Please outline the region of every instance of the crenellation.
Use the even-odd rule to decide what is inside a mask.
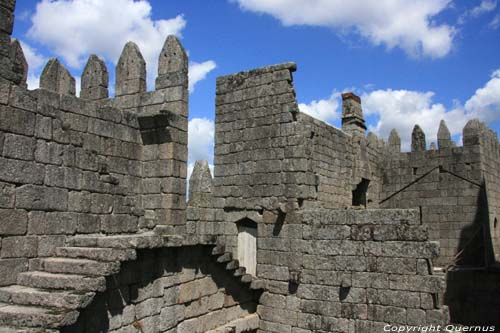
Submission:
[[[74,77],[70,74],[68,70],[61,64],[57,58],[51,58],[48,62],[44,68],[40,77],[40,88],[44,89],[61,94],[74,95],[76,94],[75,81]]]
[[[176,36],[171,35],[167,37],[159,57],[158,63],[158,76],[156,80],[156,89],[158,90],[173,87],[187,87],[188,83],[187,79],[188,67],[188,59],[184,49],[177,38]]]
[[[419,125],[415,125],[412,132],[411,151],[413,152],[426,151],[426,143],[425,134]]]
[[[412,152],[401,152],[401,139],[394,129],[386,142],[371,131],[367,136],[361,98],[349,92],[343,94],[342,130],[299,112],[293,81],[296,63],[279,64],[217,78],[213,177],[208,161],[196,161],[188,186],[188,57],[178,38],[168,35],[159,58],[156,91],[146,91],[146,64],[136,43],[126,43],[116,69],[116,98],[108,97],[109,75],[103,60],[91,54],[82,75],[81,97],[75,96],[74,80],[57,59],[51,59],[42,73],[41,88],[28,92],[25,83],[27,67],[19,42],[11,41],[5,20],[0,24],[0,280],[0,326],[25,326],[46,331],[50,328],[63,332],[123,332],[131,330],[158,332],[364,332],[383,331],[386,324],[395,325],[498,323],[498,300],[485,297],[498,287],[497,274],[493,271],[500,254],[500,235],[496,224],[500,208],[499,142],[496,134],[476,119],[468,122],[463,131],[463,147],[455,147],[444,121],[440,123],[437,140],[427,151],[424,132],[417,124],[412,135]],[[1,15],[13,14],[14,0],[1,2]]]
[[[115,96],[117,97],[140,94],[146,92],[146,63],[137,45],[132,42],[128,42],[124,47],[115,69],[116,82],[115,87]]]
[[[11,42],[11,50],[12,70],[14,77],[13,83],[14,83],[24,88],[27,88],[28,64],[23,51],[21,45],[19,41],[14,38]]]
[[[102,100],[108,98],[108,90],[109,76],[107,68],[103,60],[99,58],[95,55],[91,55],[88,60],[81,77],[81,88],[80,97],[84,99],[95,100]]]
[[[438,148],[441,149],[448,148],[452,147],[451,135],[449,130],[444,120],[441,120],[439,125],[438,134],[437,132]]]

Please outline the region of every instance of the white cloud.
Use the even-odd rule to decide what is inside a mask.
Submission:
[[[189,67],[189,91],[191,94],[194,90],[196,83],[206,78],[207,74],[211,71],[216,68],[216,63],[211,60],[200,63],[194,62],[190,62]]]
[[[300,111],[309,115],[316,118],[326,122],[330,122],[338,119],[340,115],[338,109],[340,104],[339,99],[340,93],[335,91],[334,91],[328,99],[314,100],[307,104],[301,102],[298,106]]]
[[[41,76],[30,73],[29,72],[27,79],[27,81],[28,89],[33,90],[39,88],[40,78],[40,77]]]
[[[497,14],[489,24],[489,27],[494,30],[498,29],[500,26],[500,14]]]
[[[493,72],[489,81],[481,88],[476,90],[475,94],[465,103],[465,111],[475,117],[481,119],[487,122],[491,122],[500,119],[500,69]]]
[[[144,57],[147,62],[149,83],[156,76],[158,56],[167,35],[173,34],[179,36],[186,23],[182,14],[170,19],[152,20],[152,7],[148,1],[120,0],[111,1],[99,0],[42,0],[37,6],[32,18],[32,25],[28,32],[28,36],[51,49],[55,54],[59,56],[70,66],[76,69],[80,69],[86,61],[89,54],[94,53],[116,64],[123,47],[127,41],[133,41],[138,44]]]
[[[75,77],[75,84],[76,96],[80,97],[81,87],[81,78],[82,77],[79,76]]]
[[[21,41],[19,41],[23,50],[23,52],[28,63],[28,67],[30,71],[35,71],[41,68],[47,62],[47,58],[38,52],[36,49],[29,45],[25,42],[20,40]]]
[[[442,104],[433,102],[434,92],[426,92],[406,90],[381,89],[364,93],[361,97],[365,118],[372,115],[371,119],[375,119],[374,123],[368,125],[368,129],[383,138],[387,139],[392,129],[397,129],[401,137],[403,150],[409,151],[411,143],[411,134],[415,124],[419,124],[426,134],[426,140],[428,144],[437,141],[437,133],[440,121],[445,120],[452,135],[460,136],[467,121],[471,119],[476,118],[488,123],[500,120],[500,69],[493,72],[489,80],[480,88],[463,104],[458,101],[453,101],[453,105],[449,109]],[[325,121],[325,114],[333,119],[339,118],[340,98],[338,93],[334,92],[328,99],[316,101],[306,104],[300,104],[300,110]],[[462,143],[459,137],[457,144]]]
[[[215,128],[213,120],[205,118],[192,118],[188,124],[188,159],[189,163],[193,163],[197,160],[207,160],[211,165],[213,162],[213,154],[214,138]]]
[[[188,124],[188,159],[187,182],[187,186],[189,186],[189,180],[193,170],[196,160],[207,160],[213,176],[214,173],[213,157],[215,126],[213,120],[205,118],[192,118]]]
[[[47,61],[47,58],[30,45],[20,39],[19,43],[20,42],[23,52],[28,63],[28,75],[27,80],[28,88],[32,90],[39,88],[40,71]]]
[[[378,115],[377,123],[369,126],[369,130],[384,138],[388,138],[390,132],[394,127],[399,133],[401,138],[403,150],[409,150],[411,143],[411,134],[415,124],[419,124],[426,134],[426,140],[428,144],[436,140],[437,132],[440,120],[445,120],[452,135],[460,133],[467,120],[463,110],[459,108],[447,111],[444,105],[432,101],[434,94],[433,92],[423,92],[403,90],[378,90],[362,95],[364,115]]]
[[[351,29],[362,35],[376,45],[384,45],[390,49],[398,46],[411,56],[428,56],[434,58],[443,57],[449,53],[452,47],[455,29],[448,25],[434,23],[435,17],[446,9],[451,1],[447,0],[424,0],[418,1],[410,0],[388,1],[356,0],[347,1],[337,0],[230,0],[238,2],[242,9],[269,14],[277,18],[286,26],[297,25],[308,25],[329,27],[342,30]]]
[[[470,10],[470,15],[477,17],[481,15],[482,14],[493,11],[496,7],[498,3],[494,0],[482,0],[480,4]]]

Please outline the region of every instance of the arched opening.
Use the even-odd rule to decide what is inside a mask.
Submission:
[[[253,221],[247,218],[246,218],[237,222],[238,234],[238,246],[237,250],[239,265],[246,268],[246,273],[256,276],[257,260],[257,224]]]
[[[368,179],[362,178],[361,182],[357,185],[356,189],[352,191],[352,205],[355,206],[364,206],[366,207],[367,200],[367,196],[366,196],[369,184],[370,181]]]

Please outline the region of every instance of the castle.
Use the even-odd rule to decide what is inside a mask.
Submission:
[[[108,73],[104,62],[92,54],[83,72],[80,97],[75,96],[75,80],[57,59],[50,60],[41,74],[40,89],[26,90],[27,64],[20,44],[11,38],[15,0],[0,2],[0,333],[188,332],[233,333],[251,332],[270,333],[383,332],[399,326],[500,325],[500,230],[496,223],[500,213],[500,153],[497,135],[476,119],[468,122],[463,131],[463,147],[455,147],[445,123],[441,122],[436,145],[428,150],[423,131],[416,125],[412,135],[412,152],[402,152],[399,134],[393,130],[387,143],[367,131],[358,95],[343,93],[342,130],[299,112],[293,82],[294,63],[285,63],[217,78],[214,176],[204,161],[196,162],[186,199],[188,119],[188,58],[178,39],[169,35],[160,55],[155,91],[146,91],[146,64],[137,45],[127,42],[116,67],[115,97],[108,98]]]

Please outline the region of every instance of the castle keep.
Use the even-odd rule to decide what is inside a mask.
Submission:
[[[82,74],[80,97],[76,97],[75,80],[56,58],[49,61],[41,74],[39,90],[26,90],[27,66],[20,43],[11,38],[15,0],[2,0],[0,4],[0,333],[92,333],[97,332],[136,333],[250,333],[383,332],[386,325],[500,325],[500,226],[500,151],[497,135],[478,120],[469,121],[463,131],[463,146],[456,147],[444,122],[440,124],[437,141],[429,150],[423,130],[415,125],[410,152],[401,152],[401,138],[394,130],[386,142],[366,130],[360,98],[352,93],[343,94],[342,130],[299,112],[293,82],[294,62],[275,65],[217,78],[216,89],[215,165],[213,178],[206,161],[197,161],[186,194],[188,122],[188,58],[178,39],[169,35],[160,54],[155,90],[146,92],[146,64],[136,43],[127,42],[116,66],[115,97],[109,98],[109,75],[104,61],[92,54]]]

